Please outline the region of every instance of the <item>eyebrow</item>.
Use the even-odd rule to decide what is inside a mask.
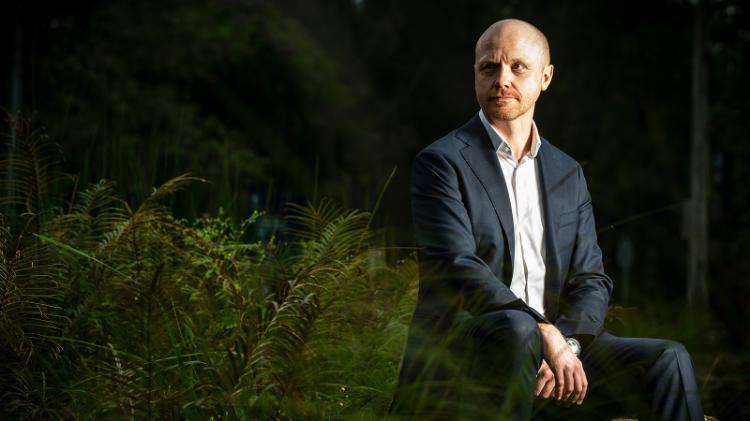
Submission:
[[[484,67],[488,65],[498,65],[503,60],[496,60],[488,58],[481,58],[477,63],[478,67]],[[513,58],[508,61],[512,64],[515,63],[520,63],[529,68],[532,68],[531,61],[524,58]]]

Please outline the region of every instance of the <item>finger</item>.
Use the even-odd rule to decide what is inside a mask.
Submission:
[[[561,400],[563,395],[565,384],[565,377],[562,369],[557,369],[555,373],[555,399]]]
[[[549,380],[547,376],[543,374],[542,374],[537,377],[536,381],[536,385],[535,396],[540,396],[541,393],[545,387]]]
[[[538,375],[549,369],[549,367],[547,363],[543,358],[541,361],[540,367],[539,365]]]
[[[547,378],[547,373],[549,373],[549,369],[544,361],[543,361],[537,374],[536,383],[535,396],[539,396],[546,382]]]
[[[587,392],[588,386],[587,377],[586,379],[585,373],[582,369],[582,383],[583,381],[582,387],[582,391],[577,402],[577,406],[582,404]]]
[[[574,374],[572,370],[566,370],[565,375],[565,390],[563,396],[563,401],[566,402],[570,401],[572,393],[573,393],[575,385]]]
[[[535,396],[539,396],[546,382],[544,376],[540,374],[541,375],[538,375],[536,379]]]
[[[567,401],[567,406],[571,406],[577,402],[581,393],[583,385],[583,382],[581,378],[581,371],[577,370],[573,375],[574,383],[573,391],[569,397]]]
[[[549,399],[553,394],[555,388],[555,384],[554,377],[553,377],[550,372],[550,376],[544,386],[541,392],[541,397],[545,399]]]
[[[576,402],[575,401],[576,405],[581,405],[583,402],[587,392],[587,385],[584,385],[581,393],[580,393]]]
[[[551,370],[547,369],[538,376],[537,381],[537,396],[541,396],[548,399],[554,388],[554,376]]]
[[[583,388],[583,380],[581,380],[581,367],[577,367],[572,374],[573,378],[573,382],[572,389],[573,389],[568,397],[567,402],[572,405],[578,400],[578,396],[581,392],[581,388]]]
[[[544,385],[544,381],[541,377],[537,377],[536,381],[535,392],[535,396],[539,396],[542,390]]]

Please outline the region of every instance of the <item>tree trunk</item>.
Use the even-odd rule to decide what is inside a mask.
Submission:
[[[691,84],[692,112],[690,178],[690,188],[691,194],[688,209],[688,237],[689,243],[687,291],[687,301],[690,309],[705,309],[708,303],[707,290],[708,256],[708,216],[709,162],[710,154],[707,129],[708,123],[708,88],[706,56],[708,33],[705,5],[703,1],[695,1],[695,18],[693,41],[692,76]]]
[[[23,31],[20,5],[15,8],[16,17],[15,22],[15,30],[14,49],[12,59],[11,77],[10,84],[11,88],[9,101],[11,118],[14,119],[19,115],[20,107],[22,76],[22,63],[23,57],[22,53],[23,39]],[[8,159],[12,159],[16,148],[16,125],[12,120],[9,126],[10,130],[9,134],[7,147]],[[7,180],[8,191],[3,193],[10,197],[14,178],[13,169],[13,165],[8,165]]]

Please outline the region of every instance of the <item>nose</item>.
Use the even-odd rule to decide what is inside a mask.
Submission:
[[[498,69],[496,78],[494,83],[497,88],[505,88],[510,87],[511,83],[511,79],[512,73],[509,67],[504,65],[500,65]]]

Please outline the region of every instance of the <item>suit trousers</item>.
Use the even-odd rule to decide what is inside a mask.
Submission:
[[[535,400],[535,419],[610,419],[614,417],[635,416],[640,420],[703,420],[704,416],[691,358],[684,346],[676,341],[660,339],[618,337],[605,332],[595,338],[582,353],[581,358],[589,385],[583,405],[566,408],[555,405],[552,400]]]
[[[418,408],[412,407],[408,413],[416,419],[485,420],[571,419],[582,420],[611,419],[618,416],[635,415],[641,420],[703,420],[703,414],[690,356],[682,345],[671,340],[617,337],[605,332],[597,336],[584,350],[580,357],[589,383],[587,394],[582,405],[567,408],[557,405],[554,400],[535,399],[536,376],[542,360],[543,344],[536,320],[527,313],[517,310],[499,310],[463,320],[453,328],[446,349],[452,360],[442,356],[438,376],[432,373],[417,386],[422,398]],[[402,394],[400,400],[397,393],[393,414],[406,415],[403,411],[413,400]]]

